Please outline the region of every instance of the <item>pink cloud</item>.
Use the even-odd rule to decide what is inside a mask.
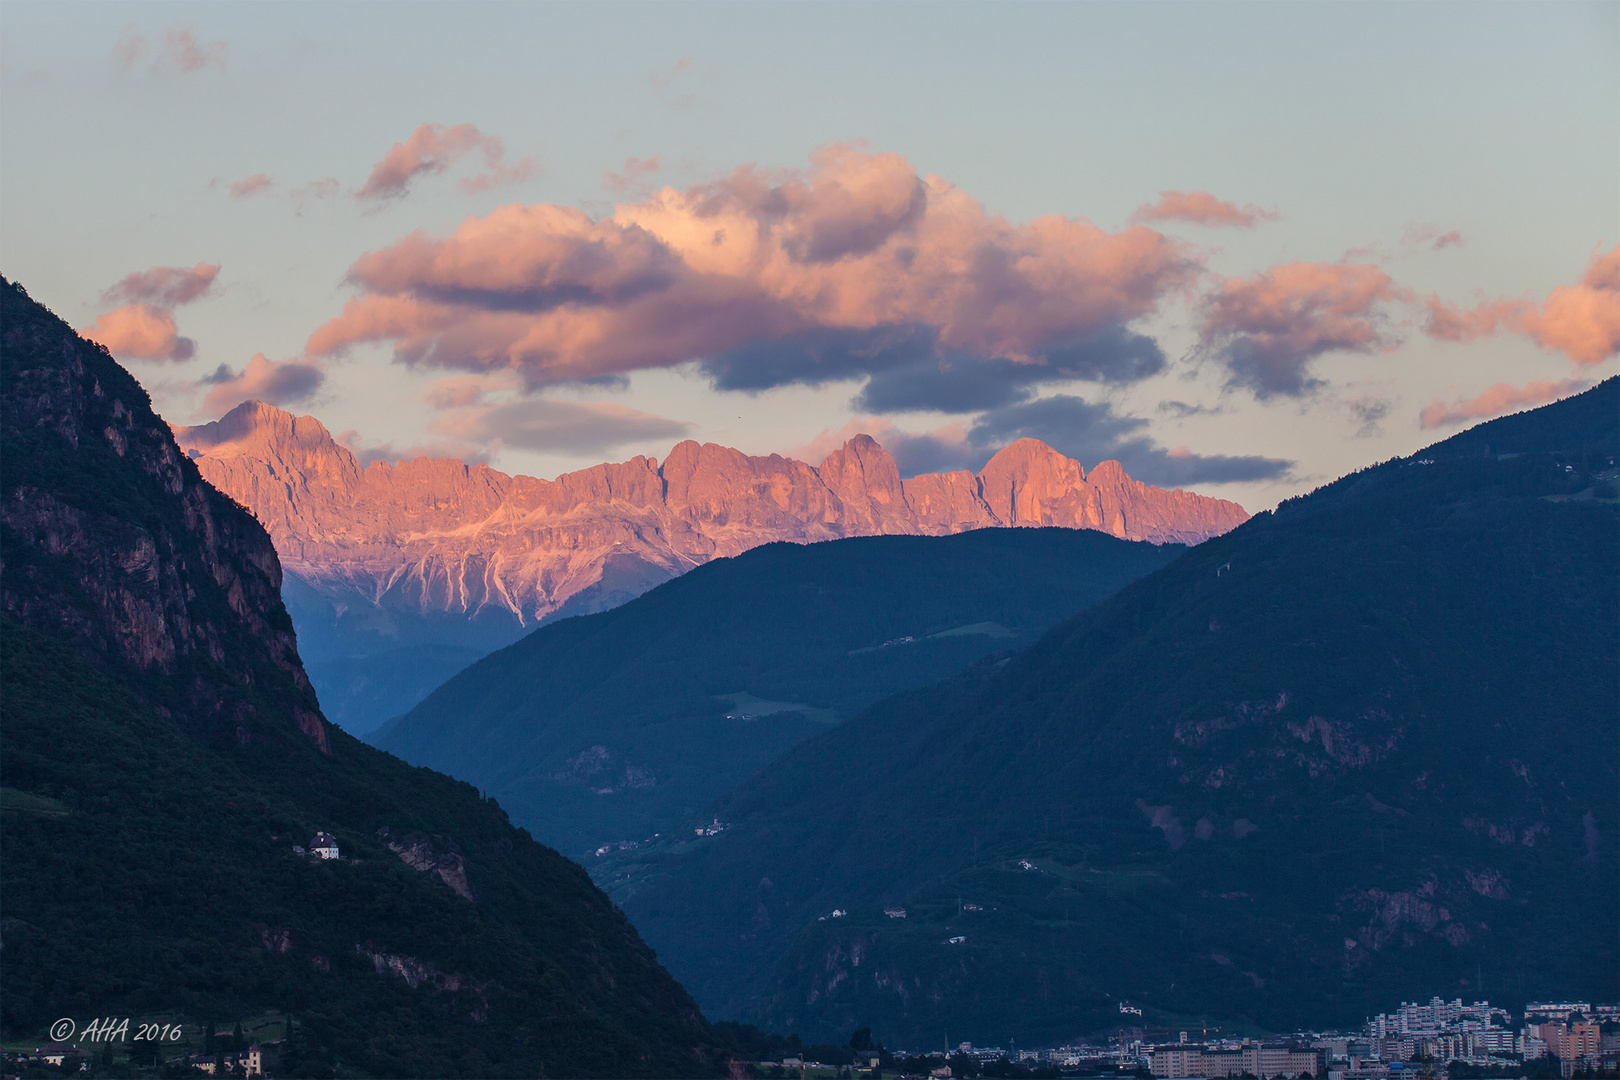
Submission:
[[[1252,279],[1226,279],[1206,301],[1201,340],[1231,369],[1231,384],[1247,386],[1262,398],[1277,394],[1301,396],[1320,385],[1308,372],[1310,361],[1329,351],[1385,352],[1397,343],[1385,329],[1389,305],[1407,302],[1411,296],[1374,265],[1334,263],[1293,263],[1274,267]]]
[[[396,199],[405,196],[412,180],[420,175],[443,172],[473,150],[482,150],[487,168],[485,173],[462,180],[461,186],[472,193],[482,192],[494,186],[527,178],[534,169],[534,159],[526,158],[509,164],[504,161],[504,143],[498,136],[482,133],[474,124],[466,123],[448,127],[426,122],[419,126],[405,143],[396,143],[373,169],[366,183],[356,195],[363,200]]]
[[[626,158],[622,168],[622,172],[616,173],[610,170],[604,172],[603,188],[610,191],[625,191],[641,178],[657,172],[660,166],[659,155],[655,154],[648,158],[642,159],[632,157]]]
[[[226,45],[223,41],[199,42],[190,29],[170,29],[165,32],[163,52],[159,64],[166,63],[182,73],[192,73],[211,67],[224,70],[226,58]]]
[[[690,70],[692,65],[691,57],[681,57],[670,69],[651,72],[648,77],[650,82],[656,87],[661,89],[666,87],[678,76]]]
[[[532,157],[527,157],[508,164],[492,164],[488,171],[458,180],[458,186],[464,191],[470,194],[479,194],[500,186],[520,182],[529,178],[536,170],[536,160]],[[501,155],[498,151],[495,156],[498,163]],[[498,148],[500,142],[497,138],[496,143]]]
[[[225,70],[228,47],[223,41],[200,42],[192,30],[185,28],[171,28],[164,32],[162,45],[149,68],[153,73],[169,67],[183,74],[190,74],[209,68]],[[146,51],[147,39],[132,23],[121,30],[113,48],[114,58],[121,70],[129,71]]]
[[[261,172],[252,175],[230,184],[228,190],[232,198],[243,199],[269,193],[273,187],[273,181],[265,174]]]
[[[132,23],[121,30],[115,43],[113,52],[120,68],[126,71],[138,60],[146,45],[145,38]]]
[[[312,396],[324,380],[324,373],[315,365],[297,360],[273,361],[257,353],[240,373],[223,364],[212,374],[203,378],[200,384],[212,386],[205,398],[207,408],[221,414],[248,399],[279,406],[304,401]]]
[[[1159,203],[1142,205],[1132,214],[1131,221],[1135,223],[1178,221],[1213,227],[1254,228],[1260,221],[1278,221],[1279,214],[1252,204],[1241,208],[1233,203],[1219,200],[1207,192],[1161,191]]]
[[[1562,350],[1578,365],[1596,364],[1620,352],[1620,244],[1606,254],[1594,258],[1580,284],[1555,288],[1538,311],[1531,311],[1523,319],[1523,330],[1543,348]]]
[[[1437,225],[1426,223],[1413,223],[1407,227],[1401,241],[1405,248],[1427,248],[1433,251],[1440,251],[1450,247],[1462,247],[1466,242],[1461,233],[1455,230],[1442,233]]]
[[[1540,306],[1522,300],[1485,301],[1469,312],[1447,306],[1436,297],[1431,297],[1425,332],[1435,338],[1466,343],[1502,331],[1525,334],[1543,348],[1564,352],[1576,365],[1593,365],[1620,353],[1620,244],[1593,259],[1579,285],[1556,287]]]
[[[1483,302],[1471,310],[1463,310],[1446,305],[1434,294],[1427,301],[1427,318],[1423,330],[1428,336],[1442,340],[1466,343],[1494,334],[1500,329],[1517,327],[1531,305],[1521,301],[1499,301]]]
[[[179,335],[172,311],[146,303],[137,302],[124,305],[99,316],[94,325],[81,331],[84,336],[103,345],[116,356],[122,358],[185,361],[195,354],[195,342]]]
[[[156,267],[149,270],[130,274],[104,292],[102,300],[107,303],[145,302],[170,307],[190,302],[204,296],[210,289],[221,268],[218,264],[197,263],[193,268],[175,267]]]
[[[1201,268],[1186,247],[1142,226],[1111,234],[1083,220],[1053,215],[1016,226],[986,212],[977,201],[938,176],[920,177],[903,157],[839,145],[816,152],[808,171],[774,173],[748,166],[719,182],[681,192],[668,187],[601,219],[555,204],[509,205],[464,222],[446,239],[418,232],[354,262],[348,278],[363,292],[309,338],[309,352],[324,356],[362,342],[391,341],[398,359],[480,371],[515,368],[533,385],[700,361],[719,386],[748,387],[857,378],[902,367],[924,377],[959,377],[980,359],[996,360],[1010,377],[1138,378],[1164,365],[1156,345],[1123,332],[1126,323],[1155,310],[1163,296],[1189,288]]]
[[[1450,406],[1435,400],[1419,414],[1422,427],[1429,428],[1462,422],[1492,418],[1515,410],[1539,406],[1584,390],[1592,384],[1588,381],[1565,380],[1561,381],[1534,381],[1519,389],[1505,383],[1495,384],[1473,398],[1454,402]]]
[[[335,178],[328,177],[313,181],[289,192],[295,215],[302,216],[310,202],[331,199],[337,197],[342,187]]]

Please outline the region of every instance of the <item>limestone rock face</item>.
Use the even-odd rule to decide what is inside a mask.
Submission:
[[[470,616],[501,612],[529,626],[595,587],[598,607],[709,561],[774,541],[810,542],[860,535],[899,534],[945,535],[983,527],[1046,526],[1097,529],[1125,539],[1194,544],[1229,530],[1248,518],[1236,503],[1147,486],[1128,477],[1118,462],[1101,462],[1090,472],[1037,440],[1023,439],[1000,451],[977,475],[964,471],[901,479],[892,457],[871,437],[859,434],[816,466],[774,455],[754,458],[732,449],[685,440],[662,463],[644,456],[543,480],[445,458],[362,466],[317,420],[249,401],[215,422],[174,432],[207,480],[250,509],[270,532],[285,569],[336,603],[366,602],[386,610]]]
[[[242,745],[298,730],[325,754],[330,741],[281,596],[282,573],[271,538],[243,510],[202,480],[151,408],[146,392],[103,349],[82,339],[18,287],[0,278],[0,403],[8,466],[0,497],[0,526],[6,551],[0,563],[0,612],[22,626],[57,636],[88,657],[141,675],[143,693],[184,728],[211,739]],[[278,459],[240,475],[269,489],[271,476],[308,477],[308,489],[326,486],[318,470],[344,464],[324,452],[331,441],[319,424],[304,418],[285,428],[248,431],[258,414],[245,414],[236,424]]]

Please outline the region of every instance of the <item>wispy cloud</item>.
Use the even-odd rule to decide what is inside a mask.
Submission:
[[[231,197],[237,199],[244,199],[272,193],[275,183],[262,171],[229,184],[228,190]]]
[[[481,150],[486,168],[484,172],[462,179],[459,186],[471,193],[479,193],[498,185],[520,181],[530,176],[536,167],[533,157],[506,162],[503,140],[499,136],[483,133],[473,124],[465,123],[447,127],[431,122],[418,126],[405,142],[395,144],[375,166],[356,196],[363,201],[397,200],[406,195],[412,182],[419,176],[444,172],[469,153]]]
[[[654,154],[644,159],[633,157],[626,158],[620,172],[610,170],[604,171],[603,188],[615,192],[625,191],[660,169],[660,159],[658,154]]]
[[[152,49],[150,71],[172,70],[184,74],[191,74],[211,68],[223,71],[226,66],[228,48],[222,40],[202,41],[190,28],[174,27],[164,31],[161,42]],[[133,23],[121,29],[113,47],[114,62],[121,70],[130,71],[148,52],[148,39]]]
[[[1414,223],[1407,226],[1401,241],[1403,247],[1409,249],[1421,249],[1438,252],[1453,247],[1462,247],[1467,243],[1461,232],[1454,230],[1442,232],[1439,226],[1429,223]]]
[[[691,57],[681,57],[670,68],[658,70],[649,73],[648,78],[652,85],[660,89],[667,87],[679,76],[691,70],[692,62]]]
[[[1477,420],[1488,419],[1511,411],[1539,406],[1584,390],[1591,385],[1591,381],[1575,380],[1549,381],[1532,381],[1523,387],[1514,387],[1506,383],[1497,383],[1472,398],[1455,400],[1450,405],[1437,400],[1421,411],[1420,420],[1422,427],[1430,428]]]
[[[1207,192],[1162,191],[1158,203],[1142,205],[1132,214],[1131,221],[1135,223],[1150,223],[1176,221],[1209,227],[1253,228],[1262,222],[1279,220],[1280,216],[1275,210],[1268,210],[1252,204],[1240,207],[1231,202],[1222,201]]]
[[[157,267],[128,275],[102,294],[103,303],[115,304],[141,301],[172,307],[199,299],[209,292],[221,268],[218,264],[197,263],[194,267]]]

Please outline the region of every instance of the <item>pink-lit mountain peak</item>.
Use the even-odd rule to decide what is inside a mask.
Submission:
[[[816,466],[775,455],[755,457],[716,444],[678,443],[662,463],[645,457],[594,466],[547,481],[447,459],[422,458],[362,468],[317,420],[249,401],[216,422],[174,432],[209,480],[252,510],[269,530],[287,569],[324,594],[401,609],[473,615],[494,607],[528,625],[602,580],[608,560],[641,563],[643,584],[773,541],[805,542],[881,534],[946,535],[982,527],[1051,526],[1097,529],[1125,539],[1193,543],[1230,530],[1248,517],[1238,505],[1182,491],[1164,491],[1130,479],[1118,462],[1102,462],[1090,471],[1036,439],[1021,439],[997,453],[977,475],[963,471],[901,479],[892,457],[869,435],[856,435]]]

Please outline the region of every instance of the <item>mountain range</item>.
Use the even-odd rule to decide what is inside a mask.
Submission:
[[[709,1025],[624,918],[578,866],[534,841],[472,787],[375,750],[326,722],[300,661],[272,541],[252,516],[203,480],[128,372],[9,282],[0,280],[0,631],[6,715],[0,729],[0,811],[5,908],[0,924],[0,1022],[5,1040],[41,1041],[53,1020],[112,1015],[182,1023],[193,1044],[202,1027],[273,1013],[284,1076],[723,1075]],[[129,1039],[106,1075],[153,1065],[153,1044]],[[315,858],[313,838],[333,836],[341,858]]]
[[[879,536],[800,544],[774,543],[710,562],[611,611],[554,621],[459,673],[408,713],[368,736],[369,741],[414,763],[446,771],[498,797],[518,825],[590,866],[604,845],[632,844],[666,830],[686,813],[729,791],[797,742],[883,698],[949,676],[985,655],[1028,645],[1049,627],[1179,556],[1182,545],[1124,541],[1090,529],[979,529],[947,537]]]
[[[823,1039],[861,1023],[892,1045],[952,1039],[1051,1046],[1112,1025],[1127,1001],[1152,1025],[1278,1030],[1357,1024],[1389,1001],[1448,996],[1612,1000],[1620,993],[1620,769],[1620,530],[1614,457],[1620,450],[1620,378],[1563,402],[1483,425],[1418,453],[1357,472],[1193,548],[1010,657],[988,658],[953,678],[889,699],[792,748],[757,775],[651,843],[606,853],[592,870],[708,1012]]]
[[[362,464],[316,420],[248,401],[213,423],[175,429],[175,437],[208,481],[249,509],[269,531],[287,574],[284,592],[312,678],[330,715],[350,730],[361,734],[402,711],[470,660],[511,642],[547,618],[612,607],[698,565],[775,541],[809,542],[865,535],[947,535],[987,527],[1053,526],[1099,530],[1123,539],[1189,544],[1226,532],[1248,516],[1237,504],[1180,490],[1164,491],[1130,479],[1115,460],[1089,470],[1032,438],[999,451],[979,473],[952,472],[901,479],[893,460],[870,436],[857,436],[815,466],[777,456],[753,457],[713,444],[679,443],[662,462],[642,457],[541,480],[447,458]]]

